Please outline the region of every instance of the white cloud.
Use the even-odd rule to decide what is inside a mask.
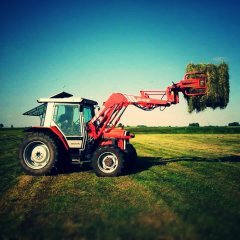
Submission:
[[[228,60],[228,58],[223,56],[216,56],[218,57],[214,57],[213,56],[212,61],[219,63],[223,62],[227,62]]]

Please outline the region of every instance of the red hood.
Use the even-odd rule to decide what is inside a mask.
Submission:
[[[103,134],[103,138],[115,138],[126,139],[130,139],[134,137],[134,135],[132,134],[130,134],[130,132],[120,128],[114,128],[108,131]]]

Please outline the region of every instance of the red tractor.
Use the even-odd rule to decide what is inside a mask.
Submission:
[[[61,166],[67,165],[74,161],[81,163],[90,162],[95,172],[99,176],[108,176],[110,177],[120,175],[124,169],[132,169],[137,158],[137,154],[135,149],[129,140],[135,136],[128,131],[116,127],[123,113],[129,105],[133,105],[145,111],[150,111],[158,107],[163,108],[179,103],[179,91],[188,96],[197,96],[206,94],[206,76],[198,72],[186,73],[183,80],[168,87],[163,91],[140,91],[140,96],[136,96],[118,93],[112,94],[106,102],[104,102],[103,107],[95,113],[97,106],[97,102],[92,100],[78,97],[74,97],[70,94],[64,92],[49,98],[40,98],[38,101],[41,105],[24,113],[24,115],[40,116],[40,126],[30,128],[24,131],[28,133],[22,143],[19,152],[19,157],[21,165],[25,172],[32,175],[43,175],[51,173]]]

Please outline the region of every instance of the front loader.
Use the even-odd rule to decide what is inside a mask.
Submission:
[[[128,171],[133,167],[137,157],[137,152],[129,140],[135,136],[125,129],[117,128],[116,126],[124,112],[129,105],[133,105],[143,110],[148,111],[158,108],[163,109],[179,102],[179,92],[181,92],[186,96],[198,96],[205,95],[207,90],[206,75],[199,72],[190,72],[185,75],[184,79],[167,87],[165,91],[141,91],[139,96],[117,93],[113,93],[103,105],[101,109],[97,111],[97,102],[92,100],[79,97],[74,97],[70,94],[64,92],[49,98],[40,98],[38,101],[41,105],[24,113],[24,115],[36,116],[40,116],[40,126],[32,127],[26,130],[27,134],[20,147],[19,154],[20,164],[25,172],[32,175],[42,175],[49,174],[54,171],[73,162],[84,163],[90,162],[97,176],[108,177],[119,176],[124,170]]]

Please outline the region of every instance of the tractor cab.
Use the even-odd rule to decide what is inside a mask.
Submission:
[[[89,121],[94,117],[95,113],[95,107],[98,103],[95,101],[79,97],[75,97],[68,93],[63,92],[49,98],[41,98],[37,101],[42,104],[41,105],[24,113],[23,115],[40,116],[40,127],[49,129],[59,136],[61,138],[63,138],[67,148],[73,148],[84,149],[85,147],[87,137],[86,124]]]

